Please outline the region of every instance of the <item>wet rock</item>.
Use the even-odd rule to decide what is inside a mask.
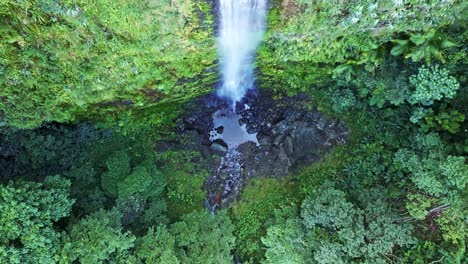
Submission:
[[[226,142],[223,142],[225,141],[221,139],[217,139],[212,143],[218,144],[226,148],[228,148],[228,146]]]
[[[288,155],[292,155],[294,152],[294,148],[293,139],[291,137],[287,136],[284,141],[284,147],[286,151],[286,152]]]
[[[242,153],[242,161],[244,165],[246,175],[260,176],[279,177],[291,173],[294,169],[318,160],[325,153],[335,145],[346,141],[347,135],[341,131],[347,131],[344,125],[334,120],[328,120],[316,110],[304,109],[296,106],[300,104],[294,102],[292,98],[285,99],[289,103],[279,104],[270,103],[274,100],[262,98],[262,100],[255,101],[255,112],[251,112],[245,111],[246,121],[249,125],[252,120],[259,120],[257,126],[260,126],[258,137],[260,147],[252,148],[244,146],[238,150]]]
[[[222,134],[224,130],[224,128],[225,127],[221,126],[215,129],[218,134]]]
[[[226,172],[222,173],[219,173],[217,177],[222,180],[226,180],[227,176],[228,178],[228,173]],[[225,188],[229,188],[227,184],[226,186],[224,186],[225,191],[227,189]]]
[[[203,135],[201,140],[201,144],[206,146],[210,146],[212,143],[208,136],[209,135],[204,134],[206,135]]]
[[[262,146],[267,146],[271,144],[271,143],[268,137],[263,137],[259,139],[259,145]]]
[[[175,125],[176,123],[176,131],[180,133],[182,133],[187,130],[188,125],[183,121],[179,119],[180,120],[176,120]]]
[[[289,157],[287,153],[287,152],[284,147],[280,147],[280,149],[278,155],[278,160],[282,162],[280,163],[285,163],[289,165]]]
[[[254,134],[258,132],[257,127],[248,126],[247,129],[247,133],[250,134]]]
[[[327,124],[327,120],[322,117],[322,118],[319,119],[316,125],[317,128],[321,130],[324,130]]]
[[[280,145],[282,142],[284,137],[281,133],[281,135],[276,136],[274,139],[272,144],[275,145]]]
[[[202,145],[200,149],[201,154],[203,158],[208,159],[213,153],[211,149],[211,147],[204,145]]]
[[[214,154],[215,154],[219,156],[225,156],[228,151],[228,147],[226,143],[222,140],[221,139],[217,139],[211,144],[210,148]]]
[[[289,125],[287,121],[282,121],[276,124],[275,124],[271,131],[273,135],[281,135],[285,134],[285,132],[289,129]]]

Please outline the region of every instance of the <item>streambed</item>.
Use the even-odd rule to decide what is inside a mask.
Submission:
[[[213,161],[212,157],[217,156],[208,168],[212,172],[205,185],[207,198],[205,206],[214,211],[215,208],[228,206],[231,202],[238,198],[243,188],[249,179],[256,177],[267,177],[280,178],[294,172],[299,168],[310,164],[319,160],[336,145],[347,143],[348,131],[344,123],[338,120],[327,118],[317,110],[309,108],[311,99],[306,96],[302,95],[274,100],[271,93],[265,89],[260,91],[251,91],[232,109],[230,104],[214,95],[208,95],[200,98],[188,106],[184,113],[178,120],[177,133],[190,137],[193,144],[184,144],[180,142],[161,142],[166,148],[195,150],[199,152],[204,159]]]

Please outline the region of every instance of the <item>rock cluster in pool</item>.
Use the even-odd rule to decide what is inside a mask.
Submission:
[[[240,102],[236,106],[236,113],[232,113],[231,119],[238,122],[238,124],[225,125],[213,124],[213,113],[221,111],[226,111],[231,107],[226,103],[212,94],[201,98],[185,112],[180,121],[178,127],[180,133],[192,134],[192,148],[196,148],[207,159],[214,154],[222,157],[220,166],[213,166],[212,176],[207,180],[206,187],[211,199],[221,199],[224,205],[236,198],[246,180],[252,177],[273,177],[277,178],[287,175],[301,166],[308,165],[320,159],[327,152],[335,146],[346,142],[348,137],[348,131],[344,123],[338,120],[327,118],[316,109],[308,109],[305,105],[310,105],[309,98],[303,95],[274,100],[269,92],[263,90],[259,92],[251,92]],[[236,128],[241,127],[251,135],[256,134],[256,141],[251,139],[245,143],[234,146],[239,155],[235,157],[240,166],[232,166],[227,159],[230,146],[223,139],[222,135],[229,132],[225,130]],[[232,171],[230,167],[237,168],[237,172]],[[219,135],[213,137],[213,130]],[[223,169],[223,161],[226,165]]]

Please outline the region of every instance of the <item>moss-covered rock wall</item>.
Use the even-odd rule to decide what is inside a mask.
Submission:
[[[216,79],[215,71],[209,71],[216,58],[213,33],[213,17],[210,1],[178,0],[138,1],[113,0],[45,1],[37,0],[17,1],[1,0],[0,5],[0,110],[0,124],[23,128],[33,128],[50,121],[71,122],[105,114],[118,112],[123,109],[147,107],[162,102],[169,102],[193,97],[209,90]]]

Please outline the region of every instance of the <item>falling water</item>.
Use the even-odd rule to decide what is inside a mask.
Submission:
[[[225,202],[229,202],[245,183],[242,176],[241,153],[237,151],[237,147],[249,141],[259,144],[255,134],[247,133],[246,125],[240,125],[239,120],[241,116],[235,112],[235,103],[241,100],[249,89],[253,88],[254,78],[254,70],[253,61],[256,49],[262,37],[265,28],[266,0],[219,0],[220,14],[220,23],[218,41],[218,49],[221,63],[222,83],[218,91],[218,96],[224,98],[231,103],[233,109],[220,109],[213,114],[213,129],[210,133],[210,139],[215,145],[217,140],[221,140],[227,147],[227,151],[215,173],[208,180],[207,185],[214,187],[209,189],[206,206],[212,213]]]
[[[222,80],[222,84],[218,91],[218,95],[227,99],[234,103],[240,100],[245,95],[246,91],[253,87],[254,79],[254,71],[253,60],[256,48],[261,40],[265,28],[266,0],[220,0],[220,23],[218,41],[218,48],[221,61]]]

